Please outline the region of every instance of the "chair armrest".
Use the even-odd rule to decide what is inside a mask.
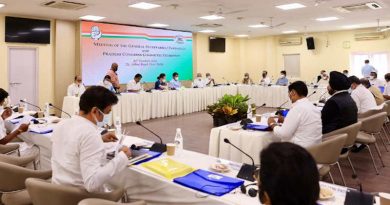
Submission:
[[[121,199],[123,197],[124,193],[124,189],[120,188],[118,188],[111,191],[112,192],[102,193],[89,193],[91,194],[91,198],[97,198],[104,199],[112,201],[117,201]]]
[[[0,154],[5,154],[15,151],[19,149],[19,144],[8,144],[6,145],[0,145]]]
[[[36,154],[28,156],[24,156],[20,157],[10,155],[0,154],[0,162],[3,162],[19,166],[25,166],[30,163],[34,161],[38,156],[38,153],[36,153]]]

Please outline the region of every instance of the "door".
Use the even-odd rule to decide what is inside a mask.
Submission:
[[[285,54],[283,55],[284,59],[284,69],[286,70],[287,74],[287,76],[291,79],[300,79],[300,54]]]
[[[10,47],[8,49],[8,62],[9,84],[9,93],[13,104],[17,104],[21,99],[25,99],[29,102],[33,104],[38,104],[37,85],[37,60],[38,54],[36,48]]]

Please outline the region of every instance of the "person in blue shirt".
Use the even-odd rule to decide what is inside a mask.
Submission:
[[[286,76],[286,71],[284,70],[283,69],[280,73],[281,75],[278,79],[276,83],[276,85],[285,86],[287,86],[289,82],[288,81],[287,77]]]
[[[377,73],[377,71],[374,67],[370,65],[370,61],[369,60],[365,60],[365,64],[362,68],[361,70],[363,77],[368,78],[370,77],[371,72],[373,72]]]
[[[179,80],[179,74],[176,72],[174,72],[172,76],[173,76],[173,78],[170,82],[169,84],[169,88],[173,90],[177,90],[181,88],[181,84]]]
[[[157,78],[157,81],[155,83],[155,88],[153,89],[160,90],[166,90],[167,88],[166,77],[165,73],[161,73]]]

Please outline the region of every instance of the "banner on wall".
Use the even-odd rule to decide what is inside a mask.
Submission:
[[[128,82],[138,73],[143,75],[142,81],[147,82],[153,82],[157,80],[157,76],[161,73],[165,73],[170,81],[173,72],[178,72],[181,80],[192,80],[193,73],[192,46],[192,33],[187,32],[148,28],[132,26],[82,21],[81,26],[81,48],[82,74],[84,85],[95,85],[102,81],[105,75],[110,68],[112,63],[118,63],[119,67],[118,72],[120,83],[124,84]]]

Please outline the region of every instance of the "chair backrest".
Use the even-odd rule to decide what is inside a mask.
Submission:
[[[390,100],[386,100],[388,101],[385,101],[385,103],[387,106],[387,110],[386,111],[389,117],[390,115]]]
[[[361,121],[362,122],[361,131],[371,134],[372,133],[378,133],[381,131],[384,122],[387,117],[387,112],[381,112],[368,117],[359,119],[359,121]]]
[[[81,201],[78,205],[122,205],[145,205],[147,204],[143,201],[141,201],[130,203],[122,203],[114,202],[100,199],[96,199],[93,198],[89,199],[85,199]]]
[[[359,114],[358,118],[360,119],[361,118],[365,118],[373,115],[376,114],[383,112],[385,112],[387,113],[388,106],[389,107],[387,103],[383,103],[385,104],[379,105],[383,107],[379,109],[376,109],[370,110],[364,113],[360,114]]]
[[[362,122],[358,122],[348,126],[323,135],[324,140],[327,140],[327,138],[337,135],[342,134],[347,134],[348,136],[348,137],[345,143],[344,147],[350,147],[354,145],[359,131],[360,131],[362,124]]]
[[[328,165],[336,163],[338,160],[342,149],[349,135],[345,134],[340,134],[340,135],[333,137],[329,140],[322,142],[321,143],[307,148],[310,154],[311,153],[317,164],[326,164]]]
[[[51,177],[51,171],[38,171],[30,169],[25,168],[11,164],[0,162],[0,192],[10,192],[17,191],[25,189],[25,180],[30,177],[36,177],[40,178],[47,179]]]
[[[34,205],[45,205],[49,204],[62,205],[77,205],[81,200],[89,198],[97,198],[106,199],[112,201],[118,201],[122,197],[124,192],[123,189],[117,189],[111,192],[107,193],[90,193],[83,189],[78,187],[72,186],[61,185],[53,184],[49,182],[43,180],[28,178],[26,181],[26,186],[31,199]]]

